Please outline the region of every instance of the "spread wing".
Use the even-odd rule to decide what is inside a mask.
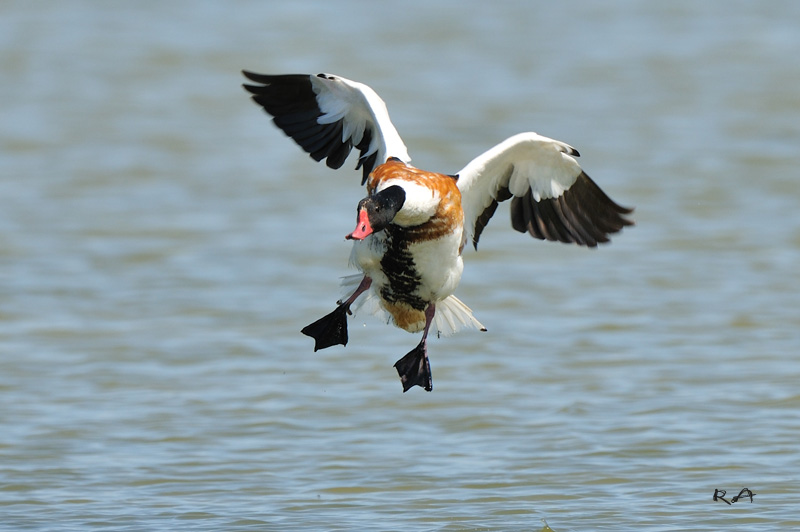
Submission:
[[[476,249],[481,234],[500,202],[511,199],[511,224],[516,231],[529,233],[536,238],[595,247],[598,243],[607,242],[610,234],[620,231],[624,226],[633,225],[633,221],[623,216],[631,213],[633,209],[622,207],[610,199],[581,168],[575,158],[580,154],[567,144],[532,133],[521,133],[506,140],[471,161],[458,174],[458,182],[465,214],[465,231]]]
[[[280,128],[317,161],[325,160],[330,168],[341,168],[354,146],[360,153],[356,169],[363,168],[362,186],[371,171],[390,157],[396,157],[405,162],[410,162],[406,147],[390,120],[385,103],[369,86],[330,74],[307,75],[266,75],[243,71],[244,76],[256,84],[243,84],[244,88],[252,94],[252,99],[271,115],[275,124]]]

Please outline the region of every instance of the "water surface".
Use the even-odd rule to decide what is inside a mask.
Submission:
[[[5,2],[0,11],[0,420],[0,528],[11,530],[540,530],[544,518],[556,532],[595,530],[788,530],[798,527],[800,400],[800,313],[800,190],[797,185],[800,133],[797,2],[541,3],[406,2],[378,7],[357,2],[85,3]],[[534,130],[578,147],[584,168],[619,203],[636,206],[636,225],[597,251],[539,242],[509,230],[507,209],[501,208],[483,235],[479,253],[469,252],[459,295],[489,329],[431,341],[435,392],[402,391],[392,364],[419,339],[364,316],[351,321],[351,344],[315,353],[299,329],[332,309],[347,265],[355,204],[362,195],[353,157],[338,173],[314,163],[276,129],[239,87],[241,68],[270,72],[332,72],[369,83],[383,96],[417,166],[453,173],[477,154],[518,131]],[[746,485],[757,494],[753,502],[712,502],[715,488],[734,494]]]

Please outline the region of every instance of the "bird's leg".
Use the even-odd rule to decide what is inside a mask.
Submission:
[[[315,339],[315,344],[314,351],[340,344],[345,346],[348,342],[347,323],[347,316],[350,312],[349,308],[354,301],[364,292],[369,289],[372,281],[370,277],[364,275],[364,277],[355,291],[346,301],[340,302],[334,311],[307,326],[301,330],[302,333]]]
[[[427,337],[435,312],[435,306],[432,302],[425,310],[426,323],[421,341],[416,347],[402,358],[396,362],[394,366],[397,370],[400,377],[404,393],[412,387],[416,385],[423,387],[427,391],[432,391],[432,378],[429,360],[427,353]]]

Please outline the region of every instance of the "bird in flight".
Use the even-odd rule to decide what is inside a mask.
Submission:
[[[419,344],[395,363],[404,392],[417,385],[431,392],[432,380],[426,337],[432,329],[447,335],[465,327],[487,330],[454,294],[463,271],[462,251],[469,241],[476,250],[481,234],[500,203],[510,199],[511,225],[516,231],[528,233],[535,238],[594,247],[609,240],[609,236],[634,222],[625,216],[633,211],[612,201],[577,163],[578,151],[565,143],[530,132],[515,134],[477,157],[452,176],[412,167],[407,149],[389,117],[385,102],[367,85],[331,74],[299,74],[267,75],[243,71],[249,82],[243,86],[273,119],[274,123],[317,161],[325,160],[329,168],[340,169],[354,147],[359,153],[356,170],[363,169],[361,184],[366,184],[367,194],[357,205],[356,228],[345,237],[353,242],[350,261],[361,273],[343,280],[347,293],[333,311],[301,330],[315,340],[315,351],[348,342],[347,315],[363,305],[384,316],[400,328],[413,333],[423,332]]]

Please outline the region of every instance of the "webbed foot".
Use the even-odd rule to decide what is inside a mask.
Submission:
[[[338,305],[334,311],[305,327],[300,332],[315,339],[315,343],[314,352],[336,345],[346,345],[348,341],[347,320],[347,316],[350,304],[348,303]]]
[[[400,377],[404,393],[416,385],[423,387],[427,391],[432,391],[432,378],[429,360],[427,355],[426,344],[425,338],[411,351],[395,363],[394,367],[396,368]]]

